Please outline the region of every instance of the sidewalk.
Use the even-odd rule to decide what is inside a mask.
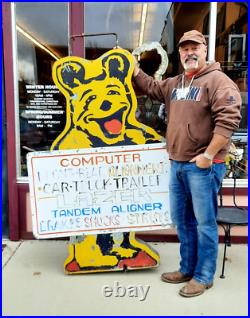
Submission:
[[[184,284],[168,284],[160,281],[160,274],[165,271],[176,270],[178,266],[179,243],[150,243],[161,255],[161,264],[157,269],[123,272],[119,272],[78,275],[64,275],[63,264],[67,254],[67,242],[50,240],[11,242],[5,239],[2,243],[7,245],[2,252],[3,297],[2,295],[3,310],[2,315],[49,316],[84,316],[89,315],[112,316],[116,315],[141,316],[157,315],[162,316],[175,316],[179,315],[188,316],[216,316],[248,316],[248,250],[247,245],[233,245],[228,248],[225,275],[225,279],[218,278],[221,271],[223,252],[223,245],[219,244],[218,268],[213,287],[200,296],[192,298],[184,298],[178,295],[179,290]],[[115,294],[104,298],[103,289],[105,285],[113,288],[121,285],[120,290],[133,286],[138,288],[136,293],[119,297]],[[140,289],[147,287],[148,291],[144,301],[140,300]]]

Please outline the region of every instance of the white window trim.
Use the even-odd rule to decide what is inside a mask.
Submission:
[[[236,187],[239,188],[248,188],[248,179],[236,179]],[[233,188],[234,184],[234,180],[230,178],[227,178],[223,180],[222,187],[225,188]]]
[[[18,76],[18,69],[17,42],[16,20],[16,16],[15,3],[11,2],[11,17],[12,39],[12,45],[13,67],[13,79],[14,95],[15,127],[15,132],[16,154],[16,172],[17,178],[20,178],[21,174],[21,161],[20,140],[20,132],[19,111],[19,97]]]
[[[216,34],[217,16],[217,2],[210,2],[210,6],[209,25],[209,37],[208,56],[208,61],[215,61],[215,56],[216,38]]]

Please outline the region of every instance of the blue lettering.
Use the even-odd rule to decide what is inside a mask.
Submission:
[[[162,208],[162,204],[160,203],[153,203],[153,208],[154,210],[157,209],[161,210]]]
[[[152,211],[152,204],[150,203],[146,203],[145,206],[145,210],[150,211]]]
[[[138,203],[138,211],[144,211],[144,205],[139,205]]]
[[[81,209],[76,209],[74,211],[75,212],[75,216],[80,216],[81,215]],[[73,216],[73,213],[72,213],[72,216]],[[72,212],[73,212],[73,211]]]
[[[90,209],[88,208],[83,208],[82,210],[82,214],[85,215],[90,215],[90,212],[89,214]]]
[[[95,211],[95,208],[92,208],[92,214],[96,213],[94,214],[100,214],[101,212],[101,210],[99,206]]]
[[[51,224],[51,220],[49,220],[48,219],[47,224],[48,231],[55,231],[57,226],[57,222],[55,222],[53,226],[53,224]]]
[[[56,218],[56,217],[58,210],[52,210],[51,212],[53,217]]]
[[[129,211],[133,212],[137,211],[137,205],[135,204],[131,204],[130,206],[128,205],[127,207]]]
[[[120,212],[119,207],[117,206],[112,206],[112,212]]]
[[[40,232],[42,232],[46,231],[46,230],[43,225],[44,225],[44,221],[41,221],[40,224]]]
[[[51,210],[52,218],[71,217],[85,215],[96,214],[100,214],[101,212],[101,208],[99,207],[95,208],[85,208],[79,209],[81,208],[62,210]]]
[[[66,218],[67,215],[65,210],[60,210],[59,215],[60,217],[65,216]]]
[[[66,213],[68,217],[69,216],[73,216],[73,209],[71,210],[67,209]]]

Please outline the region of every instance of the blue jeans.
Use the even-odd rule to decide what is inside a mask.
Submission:
[[[172,220],[177,228],[177,233],[180,243],[180,254],[181,258],[179,271],[193,278],[200,283],[204,284],[208,284],[212,283],[216,269],[216,263],[218,251],[218,229],[216,220],[218,204],[217,199],[218,192],[226,171],[226,165],[223,163],[215,163],[209,168],[200,168],[196,166],[196,163],[171,161],[170,186],[170,208]]]

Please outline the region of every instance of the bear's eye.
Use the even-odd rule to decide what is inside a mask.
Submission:
[[[121,94],[117,91],[111,90],[108,92],[108,95],[119,95]]]

